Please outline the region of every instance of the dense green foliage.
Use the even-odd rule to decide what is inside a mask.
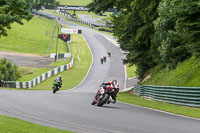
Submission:
[[[199,0],[148,0],[150,1],[142,0],[110,0],[106,1],[98,0],[93,0],[93,2],[88,5],[90,11],[99,12],[104,11],[108,8],[116,7],[120,9],[120,13],[116,16],[112,16],[112,21],[114,25],[113,30],[114,34],[118,39],[119,44],[122,49],[130,52],[127,56],[127,60],[124,61],[125,63],[134,64],[137,66],[137,72],[139,77],[143,78],[148,71],[156,66],[171,68],[176,68],[177,64],[193,56],[193,55],[198,57],[200,52],[200,30],[199,32],[200,24],[200,7]]]
[[[31,10],[33,5],[33,0],[26,0],[26,4],[25,8],[28,10]]]
[[[0,0],[0,38],[2,35],[5,36],[7,35],[7,30],[11,28],[11,24],[15,22],[16,22],[22,25],[23,24],[22,20],[24,19],[29,20],[33,17],[32,16],[28,10],[25,8],[29,8],[29,7],[25,0]]]
[[[2,59],[0,61],[0,80],[9,81],[17,81],[15,80],[21,77],[18,71],[17,70],[17,66],[14,64],[13,66],[8,60],[7,62],[6,58]]]
[[[199,56],[200,48],[200,39],[199,41],[200,33],[199,29],[200,27],[200,9],[199,0],[163,0],[160,4],[159,9],[158,7],[159,16],[155,22],[155,28],[156,32],[155,37],[155,41],[158,47],[160,55],[159,59],[162,64],[173,68],[176,67],[178,62],[183,61],[193,55],[195,55]]]

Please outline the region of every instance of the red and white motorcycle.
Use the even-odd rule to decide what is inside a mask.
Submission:
[[[97,104],[97,106],[103,106],[104,104],[108,104],[112,101],[112,97],[114,94],[116,90],[114,89],[118,89],[118,86],[120,85],[112,86],[101,85],[95,97],[94,98],[93,102],[90,104],[94,105]]]

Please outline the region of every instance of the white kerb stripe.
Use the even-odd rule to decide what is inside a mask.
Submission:
[[[33,81],[33,87],[34,87],[36,83],[35,80],[36,79],[31,80]]]
[[[46,73],[42,74],[42,81],[46,80],[45,79],[45,74]]]
[[[54,75],[58,74],[58,67],[54,69]]]
[[[48,71],[48,76],[46,77],[50,78],[51,76],[51,71]]]
[[[26,82],[22,82],[23,88],[26,88]]]
[[[28,81],[28,88],[31,88],[31,81]]]
[[[64,70],[64,65],[59,68],[61,68],[60,71],[61,72],[65,71]]]
[[[17,88],[21,87],[19,86],[19,82],[16,82],[16,88]]]
[[[40,77],[41,76],[37,77],[38,83],[39,85],[40,81]]]

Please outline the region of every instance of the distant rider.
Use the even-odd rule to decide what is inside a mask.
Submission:
[[[102,57],[100,59],[102,65],[104,61],[104,58]]]
[[[62,86],[62,76],[60,75],[54,79],[54,83],[58,83],[58,87],[61,88]]]
[[[59,88],[63,87],[62,86],[62,76],[60,74],[58,77]]]
[[[111,57],[111,55],[110,51],[107,51],[108,56]]]

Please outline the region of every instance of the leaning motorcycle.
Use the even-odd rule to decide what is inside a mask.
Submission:
[[[59,89],[59,84],[60,83],[57,82],[53,83],[53,88],[52,86],[53,92],[54,93],[56,93]]]
[[[96,97],[96,100],[95,98],[91,104],[93,105],[97,104],[97,106],[103,106],[105,104],[109,104],[110,103],[112,98],[111,97],[113,94],[115,90],[113,89],[115,88],[109,87],[108,87],[101,85],[100,88],[97,93],[95,97]]]

